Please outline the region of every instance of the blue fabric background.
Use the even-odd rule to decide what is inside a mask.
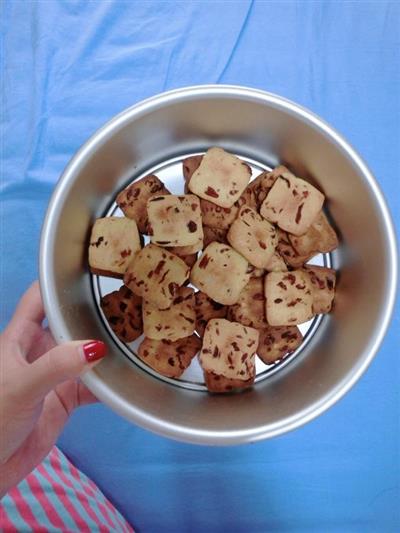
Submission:
[[[1,214],[2,218],[1,266],[1,326],[6,323],[23,291],[37,275],[38,236],[48,200],[63,167],[86,138],[116,113],[146,97],[171,88],[202,83],[230,83],[252,86],[275,92],[307,106],[340,130],[370,164],[386,196],[398,228],[400,219],[400,2],[282,1],[168,1],[96,2],[57,0],[34,2],[9,0],[2,3],[2,116]],[[342,401],[323,416],[295,432],[267,442],[224,449],[197,447],[166,440],[127,423],[102,405],[83,408],[72,417],[60,440],[61,447],[78,466],[93,478],[140,532],[242,532],[293,531],[390,532],[400,528],[399,500],[400,470],[399,384],[400,376],[400,306],[379,354],[362,380]]]

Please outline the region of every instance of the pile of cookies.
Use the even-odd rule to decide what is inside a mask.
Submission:
[[[184,195],[172,195],[156,175],[150,175],[134,182],[118,195],[116,201],[125,216],[97,219],[92,230],[89,249],[89,263],[92,274],[122,278],[124,286],[102,298],[100,307],[117,337],[128,344],[144,334],[137,355],[148,365],[164,376],[176,378],[182,375],[197,353],[209,392],[223,392],[250,387],[254,382],[256,354],[265,364],[275,363],[295,350],[303,340],[297,325],[307,321],[317,314],[330,312],[333,303],[336,277],[334,269],[305,264],[316,254],[330,252],[338,246],[338,239],[323,211],[324,195],[308,182],[296,176],[283,166],[263,172],[251,181],[252,170],[243,160],[215,146],[201,156],[189,157],[183,161]],[[150,242],[143,247],[141,234],[149,236]]]

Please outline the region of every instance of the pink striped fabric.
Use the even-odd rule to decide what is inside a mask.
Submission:
[[[33,496],[37,502],[42,508],[47,518],[54,528],[62,529],[67,527],[59,514],[58,514],[56,509],[48,498],[46,492],[42,488],[38,479],[34,471],[32,474],[27,477],[26,481]]]
[[[100,502],[98,502],[99,507],[99,511],[100,511],[103,518],[111,527],[112,523],[112,520],[110,516],[109,512],[107,508],[107,504],[104,505]],[[97,489],[96,485],[88,478],[88,483],[85,487],[85,493],[91,498],[95,497],[95,492],[96,494]],[[71,462],[70,465],[70,469],[72,477],[79,482],[82,474],[78,470]],[[114,512],[116,512],[115,508],[106,500],[106,501],[110,506]]]
[[[131,533],[133,529],[93,482],[73,465],[68,460],[58,448],[54,447],[44,461],[16,487],[11,490],[0,502],[0,531],[6,533],[32,531],[36,533],[53,532],[70,532]]]

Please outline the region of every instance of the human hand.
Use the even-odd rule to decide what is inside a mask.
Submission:
[[[30,473],[47,455],[56,441],[73,409],[79,406],[97,401],[94,395],[77,379],[79,375],[93,367],[106,353],[106,347],[103,342],[94,340],[70,342],[57,346],[48,329],[43,327],[44,311],[38,283],[36,281],[23,296],[12,319],[0,337],[0,388],[1,392],[0,417],[0,497]]]

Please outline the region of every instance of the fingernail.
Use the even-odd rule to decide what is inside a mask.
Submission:
[[[101,341],[96,340],[83,345],[83,352],[87,362],[91,363],[98,360],[102,358],[106,355],[107,349],[106,344]]]

